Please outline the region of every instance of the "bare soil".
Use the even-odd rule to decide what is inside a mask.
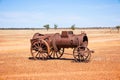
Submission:
[[[89,43],[88,48],[92,49],[96,52],[92,54],[92,56],[90,62],[86,63],[87,62],[82,62],[78,63],[74,62],[73,53],[71,52],[73,52],[71,48],[65,49],[65,52],[61,59],[52,59],[43,61],[41,60],[33,60],[31,57],[30,48],[31,44],[30,43],[30,39],[32,38],[33,34],[37,32],[45,34],[48,33],[57,33],[55,32],[61,33],[62,29],[60,30],[13,30],[0,30],[0,80],[120,80],[120,33],[117,33],[117,30],[101,29],[92,29],[74,30],[74,33],[77,34],[81,33],[81,31],[85,31],[87,34],[89,38]]]

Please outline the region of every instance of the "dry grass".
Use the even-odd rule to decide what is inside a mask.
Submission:
[[[62,58],[67,58],[64,60],[49,60],[43,61],[37,60],[35,61],[31,59],[28,58],[31,57],[30,50],[30,39],[32,38],[33,34],[37,32],[45,34],[46,33],[57,33],[55,32],[61,33],[62,30],[47,30],[49,31],[43,30],[0,30],[0,80],[48,80],[46,79],[55,80],[80,80],[120,80],[120,34],[116,33],[116,32],[114,29],[110,34],[110,30],[108,29],[86,29],[88,30],[82,29],[84,30],[74,30],[74,33],[77,34],[81,33],[81,31],[85,31],[87,34],[89,38],[89,43],[88,47],[91,49],[95,50],[95,52],[96,53],[92,54],[92,58],[90,62],[88,63],[77,63],[73,62],[73,60],[72,49],[66,49],[65,52],[66,54],[63,55]]]

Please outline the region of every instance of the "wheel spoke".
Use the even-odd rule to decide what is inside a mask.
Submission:
[[[37,51],[37,49],[38,48],[34,47],[32,49]]]
[[[41,52],[40,54],[39,52],[39,58],[37,59],[40,59]]]
[[[37,43],[33,45],[37,48],[38,47],[37,44]]]
[[[56,52],[56,58],[60,57],[58,56],[58,52]]]
[[[53,49],[50,53],[50,55],[51,57],[53,53]]]
[[[35,57],[39,56],[37,55],[40,54],[39,51],[35,56]]]
[[[53,58],[55,58],[55,50],[53,53]]]
[[[41,42],[41,46],[43,49],[44,46]]]
[[[47,53],[43,53],[45,59],[46,58],[48,57],[47,54]]]

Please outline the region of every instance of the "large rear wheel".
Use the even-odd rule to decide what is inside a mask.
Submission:
[[[47,54],[51,51],[50,50],[48,43],[44,40],[40,39],[35,39],[31,44],[31,55],[32,55],[34,59],[43,59],[43,60],[48,58],[49,55]]]

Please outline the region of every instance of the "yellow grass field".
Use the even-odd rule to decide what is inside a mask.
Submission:
[[[85,31],[87,34],[89,41],[88,48],[89,48],[95,51],[96,52],[92,54],[91,61],[87,63],[83,62],[79,63],[74,62],[73,59],[74,59],[73,56],[72,50],[71,48],[65,49],[65,54],[61,57],[66,59],[56,59],[41,61],[43,60],[36,60],[28,59],[31,57],[30,48],[31,44],[30,43],[30,39],[32,38],[33,34],[38,32],[41,33],[45,34],[48,33],[61,33],[62,30],[66,30],[64,29],[59,29],[55,30],[53,29],[49,29],[51,30],[46,31],[48,30],[0,30],[0,80],[120,80],[120,33],[117,33],[117,30],[101,29],[77,29],[73,31],[75,35],[76,34],[80,34],[82,32],[80,31]]]

